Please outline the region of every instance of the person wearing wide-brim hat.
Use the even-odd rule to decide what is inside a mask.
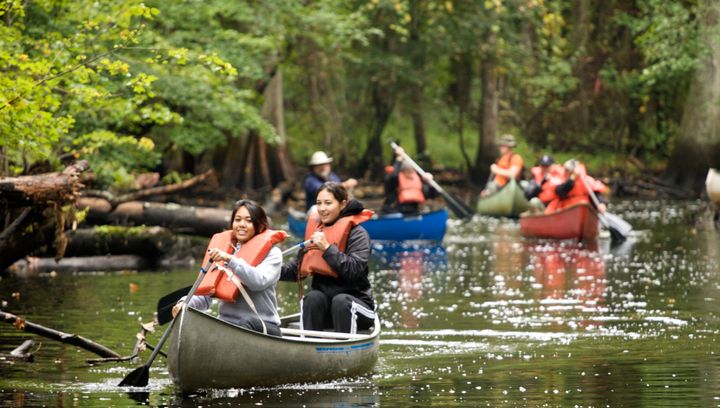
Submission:
[[[352,178],[342,181],[336,173],[332,172],[331,165],[333,158],[329,157],[324,151],[315,151],[312,155],[308,163],[310,172],[305,178],[303,183],[306,196],[306,210],[310,209],[316,202],[318,189],[327,181],[332,181],[342,183],[345,188],[349,190],[353,188],[357,185],[357,180]]]
[[[490,168],[492,180],[489,181],[486,187],[481,193],[481,198],[502,188],[509,180],[514,179],[518,180],[522,177],[523,161],[522,156],[512,151],[516,144],[514,136],[510,134],[504,134],[496,143],[499,149],[500,156]]]

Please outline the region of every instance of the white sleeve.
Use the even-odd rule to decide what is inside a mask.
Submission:
[[[233,256],[228,264],[228,266],[241,280],[246,287],[253,291],[258,291],[263,290],[278,282],[280,275],[282,263],[282,252],[278,247],[274,246],[259,265],[253,267],[244,260]]]
[[[195,309],[203,311],[210,309],[212,302],[212,298],[209,296],[193,296],[187,304],[189,306]]]

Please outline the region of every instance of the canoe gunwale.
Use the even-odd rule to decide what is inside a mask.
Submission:
[[[324,346],[328,345],[327,339],[322,339],[309,336],[304,337],[288,336],[279,337],[254,331],[222,320],[210,314],[185,305],[181,317],[180,326],[182,327],[183,319],[185,314],[184,309],[186,308],[215,320],[218,323],[237,329],[250,336],[261,337],[265,340],[280,341],[287,341],[301,343],[307,343],[316,344]],[[372,331],[362,338],[350,339],[336,339],[333,343],[344,344],[355,342],[364,342],[378,337],[381,331],[379,319],[380,318],[376,317],[375,324]],[[287,316],[285,318],[299,316],[299,313]],[[290,322],[295,321],[290,319]],[[324,332],[330,334],[331,332]]]

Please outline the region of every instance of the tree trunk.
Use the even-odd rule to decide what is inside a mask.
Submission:
[[[469,173],[473,167],[472,162],[466,149],[464,137],[465,119],[470,109],[471,99],[471,93],[473,82],[473,70],[471,57],[467,52],[462,52],[451,60],[451,70],[454,80],[449,91],[456,106],[458,115],[456,127],[458,135],[460,151],[464,159]]]
[[[486,59],[483,63],[481,68],[482,96],[481,112],[478,125],[479,137],[474,169],[471,175],[471,179],[476,185],[483,186],[489,174],[489,166],[493,162],[496,155],[496,150],[495,140],[497,139],[499,123],[498,114],[497,71],[495,62],[490,59]]]
[[[684,109],[679,139],[676,144],[666,175],[669,180],[677,183],[683,187],[688,187],[699,193],[702,189],[704,178],[709,167],[720,166],[720,106],[717,101],[720,100],[720,44],[715,33],[720,27],[720,3],[711,1],[702,1],[700,9],[705,12],[700,14],[700,37],[707,51],[705,58],[701,60],[694,74]]]
[[[287,136],[284,119],[283,77],[281,69],[278,69],[265,90],[264,94],[265,100],[262,111],[262,115],[274,126],[279,138],[277,145],[273,145],[267,146],[267,156],[268,160],[272,165],[271,184],[274,186],[283,181],[294,179],[296,173],[294,164],[291,157],[287,143]]]
[[[247,143],[246,153],[247,157],[242,172],[243,177],[241,186],[241,189],[248,190],[252,190],[254,186],[255,168],[255,162],[257,143],[256,139],[258,138],[257,132],[253,130],[249,133]]]
[[[571,38],[572,44],[572,49],[576,50],[577,62],[574,68],[576,78],[579,78],[577,91],[579,105],[572,115],[575,119],[578,131],[584,133],[588,131],[590,127],[590,115],[589,111],[590,99],[590,90],[588,84],[592,83],[587,70],[589,58],[588,45],[590,26],[590,9],[589,0],[578,0],[574,2],[574,19],[573,30]]]
[[[256,150],[259,170],[258,175],[258,181],[255,187],[255,190],[270,191],[274,183],[271,177],[268,161],[268,151],[266,142],[262,137],[258,137],[257,140],[258,145]]]
[[[221,175],[221,180],[220,184],[225,190],[234,188],[240,183],[242,172],[240,163],[246,155],[243,147],[244,137],[230,135],[230,132],[226,132],[226,137],[227,141],[225,157],[223,161],[223,165]],[[245,148],[247,148],[247,143],[245,143]]]
[[[282,181],[294,178],[295,170],[288,147],[284,119],[283,90],[282,72],[279,67],[275,66],[268,70],[268,79],[260,82],[256,85],[255,90],[263,95],[264,100],[261,112],[263,117],[274,126],[279,138],[278,145],[271,145],[262,139],[257,129],[252,129],[243,137],[237,137],[228,132],[227,139],[226,152],[222,161],[222,168],[220,184],[225,189],[239,188],[248,191],[260,190],[268,191]]]
[[[413,125],[413,130],[416,150],[421,166],[431,167],[431,162],[429,153],[427,149],[427,145],[423,115],[423,84],[425,77],[426,46],[421,37],[422,31],[421,25],[424,23],[425,18],[421,1],[411,1],[409,4],[409,11],[411,18],[409,30],[409,39],[407,48],[410,53],[410,59],[413,65],[415,71],[419,73],[416,77],[410,78],[410,94],[411,98],[410,105],[410,113]]]
[[[411,96],[412,94],[411,109],[411,116],[413,124],[414,137],[415,141],[416,151],[420,160],[425,162],[424,165],[431,165],[431,160],[430,155],[427,149],[427,143],[422,108],[422,102],[423,92],[421,83],[415,83],[412,86]]]
[[[366,151],[362,161],[363,166],[366,170],[366,176],[375,180],[379,180],[384,173],[383,153],[382,144],[382,136],[384,129],[388,122],[394,106],[394,91],[389,86],[376,82],[372,84],[373,119]]]

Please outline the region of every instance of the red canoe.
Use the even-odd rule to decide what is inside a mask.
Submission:
[[[575,239],[579,241],[593,241],[597,240],[599,231],[599,222],[597,211],[589,204],[582,203],[558,211],[550,214],[523,214],[520,218],[520,224],[521,234],[526,237],[561,239]]]

